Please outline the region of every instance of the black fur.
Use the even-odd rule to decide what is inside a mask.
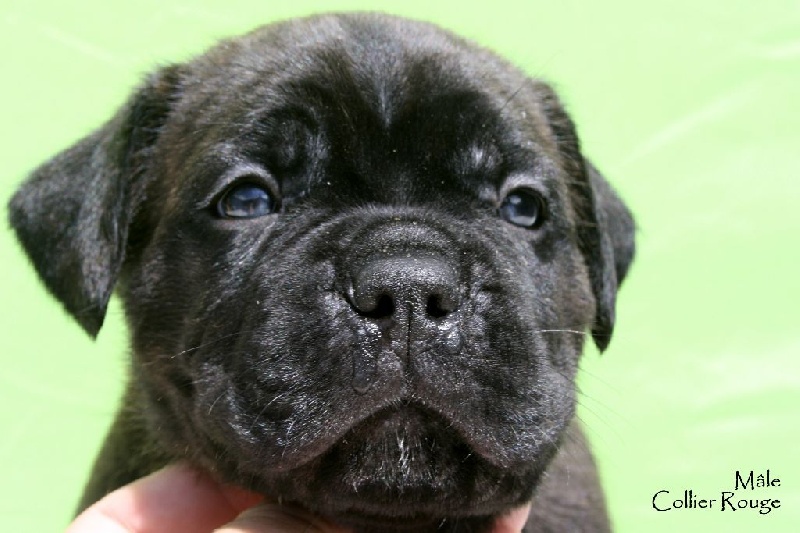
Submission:
[[[116,286],[126,308],[133,350],[132,374],[120,413],[101,453],[80,507],[87,506],[110,491],[177,459],[188,460],[224,480],[298,504],[362,531],[483,531],[496,515],[534,498],[534,507],[526,531],[605,531],[609,528],[593,463],[574,419],[574,375],[587,328],[604,350],[613,332],[616,291],[633,257],[633,223],[629,212],[595,168],[582,157],[574,127],[552,90],[489,52],[432,25],[379,15],[325,15],[277,24],[220,44],[190,63],[165,68],[153,75],[110,122],[36,171],[10,202],[11,222],[46,286],[92,336],[100,329],[110,293]],[[279,212],[247,220],[221,219],[215,206],[232,182],[254,182],[271,191]],[[512,225],[497,214],[508,191],[521,188],[543,197],[543,222],[531,229]]]

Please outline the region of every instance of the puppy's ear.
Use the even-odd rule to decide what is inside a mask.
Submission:
[[[41,166],[23,184],[10,201],[9,208],[10,222],[41,279],[48,289],[91,336],[96,336],[103,322],[107,305],[123,263],[129,228],[146,169],[147,157],[169,112],[170,106],[178,91],[180,70],[178,66],[164,68],[149,78],[112,119],[99,129]]]
[[[569,184],[570,196],[578,218],[577,225],[578,243],[587,265],[596,302],[596,310],[592,333],[595,343],[601,351],[606,349],[610,341],[615,321],[615,304],[617,289],[625,277],[633,259],[635,247],[634,238],[635,225],[631,213],[609,184],[593,165],[581,155],[579,142],[573,122],[563,109],[555,94],[548,86],[540,84],[543,97],[544,109],[564,164],[572,179]]]
[[[581,248],[590,270],[591,281],[597,304],[596,316],[592,332],[595,343],[601,351],[606,349],[610,341],[615,321],[615,303],[617,290],[627,273],[635,252],[635,226],[632,214],[605,179],[588,160],[583,160],[587,185],[583,190],[586,205],[591,207],[578,230]]]

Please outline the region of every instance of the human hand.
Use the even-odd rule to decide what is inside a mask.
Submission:
[[[346,530],[296,507],[265,501],[262,496],[216,482],[206,474],[184,465],[172,465],[115,491],[83,512],[68,528],[66,533],[321,533],[348,533]],[[498,519],[491,533],[517,533],[521,531],[529,511],[529,507],[517,509]]]

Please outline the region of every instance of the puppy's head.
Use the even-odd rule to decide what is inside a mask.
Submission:
[[[11,221],[47,287],[91,335],[97,333],[114,286],[124,301],[132,337],[137,405],[162,448],[216,471],[221,478],[354,522],[494,514],[529,498],[574,412],[574,375],[586,330],[603,350],[613,332],[615,295],[633,254],[632,217],[597,171],[581,155],[573,126],[551,90],[490,53],[430,25],[373,15],[323,16],[270,26],[220,45],[196,60],[156,72],[107,125],[38,169],[12,200]]]

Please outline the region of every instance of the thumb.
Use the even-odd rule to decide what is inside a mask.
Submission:
[[[273,503],[265,503],[251,508],[243,512],[232,522],[215,531],[215,533],[348,533],[348,531],[321,518],[313,515],[302,509],[291,505],[281,505]]]

